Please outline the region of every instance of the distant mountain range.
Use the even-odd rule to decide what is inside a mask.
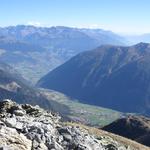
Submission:
[[[133,112],[146,114],[150,114],[150,51],[150,44],[140,43],[133,46],[123,47],[125,46],[112,46],[108,45],[104,46],[100,46],[99,48],[89,51],[81,53],[71,59],[62,65],[50,72],[39,81],[37,85],[44,88],[53,89],[59,91],[79,100],[84,103],[96,105],[121,111],[126,112]]]
[[[82,29],[58,26],[49,28],[20,25],[0,28],[0,100],[5,99],[1,104],[3,108],[5,102],[9,110],[11,110],[9,104],[17,110],[17,114],[22,115],[26,115],[26,113],[20,109],[24,105],[18,105],[7,99],[11,99],[19,103],[28,103],[34,105],[38,105],[45,109],[53,112],[57,112],[62,116],[62,120],[72,122],[63,122],[64,126],[69,125],[69,130],[65,131],[65,138],[71,138],[68,135],[71,126],[78,125],[77,130],[81,127],[87,130],[103,141],[105,146],[105,134],[110,143],[106,149],[115,149],[117,143],[112,143],[112,139],[116,139],[120,142],[125,144],[125,149],[130,149],[131,146],[139,148],[136,149],[147,149],[146,147],[121,137],[122,136],[132,139],[138,142],[149,146],[150,134],[150,119],[139,115],[133,116],[133,113],[142,114],[150,116],[150,44],[146,43],[141,43],[131,46],[126,45],[140,41],[149,41],[149,34],[145,35],[132,39],[133,37],[124,38],[112,32],[99,29]],[[92,126],[103,127],[106,132],[77,123],[78,122]],[[15,123],[10,116],[10,122],[5,121],[8,126]],[[15,124],[18,128],[20,133],[21,124]],[[35,112],[41,108],[33,107]],[[1,117],[2,122],[8,118]],[[24,106],[32,108],[33,106],[25,105]],[[37,82],[37,88],[33,85]],[[121,136],[109,133],[110,132],[115,133]],[[55,114],[51,113],[56,119]],[[128,113],[132,113],[128,117]],[[16,119],[15,115],[12,116]]]
[[[92,49],[104,44],[124,45],[128,42],[124,38],[112,32],[99,29],[82,29],[66,27],[62,27],[62,26],[46,28],[44,27],[37,27],[31,26],[19,25],[17,26],[12,26],[8,27],[0,28],[0,59],[6,62],[14,67],[23,75],[23,77],[35,83],[38,79],[59,65],[63,63],[69,59],[73,56],[81,52]]]
[[[126,43],[124,42],[126,42],[124,38],[110,31],[106,31],[101,29],[83,29],[67,27],[59,26],[47,28],[45,27],[37,27],[31,26],[20,25],[16,26],[12,26],[3,28],[0,28],[0,35],[3,36],[9,37],[17,40],[26,42],[32,44],[40,45],[51,50],[52,49],[62,49],[64,48],[70,50],[75,50],[79,52],[83,51],[84,50],[88,50],[96,46],[98,46],[102,44],[112,44],[121,45]]]

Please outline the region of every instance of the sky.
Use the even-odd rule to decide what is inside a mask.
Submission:
[[[66,26],[84,28],[82,27],[89,28],[99,28],[112,31],[117,33],[128,34],[135,34],[150,33],[150,0],[0,0],[0,25],[1,27],[13,25],[18,25],[23,24],[27,25],[44,26]]]

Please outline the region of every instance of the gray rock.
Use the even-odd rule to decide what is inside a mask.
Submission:
[[[26,112],[22,110],[14,110],[14,114],[17,116],[21,116],[25,115]]]
[[[23,123],[19,122],[17,122],[15,128],[18,130],[23,130]]]
[[[16,126],[16,122],[17,122],[15,117],[11,118],[8,118],[4,119],[4,124],[5,122],[6,126],[14,128]]]
[[[68,134],[63,134],[64,140],[68,141],[68,142],[72,141],[72,136]]]
[[[0,144],[4,150],[3,146],[7,145],[11,150],[48,150],[75,150],[73,149],[80,150],[111,150],[109,149],[116,150],[135,150],[130,147],[126,147],[122,144],[115,141],[110,137],[105,136],[100,137],[98,140],[91,135],[90,136],[87,130],[83,130],[79,127],[71,126],[67,126],[63,125],[60,121],[60,115],[45,111],[37,106],[32,106],[27,104],[19,105],[9,100],[4,100],[6,101],[0,102]]]
[[[34,139],[39,143],[43,142],[42,141],[41,136],[40,134],[35,134],[35,138]]]
[[[13,149],[8,146],[0,146],[0,150],[11,150]]]
[[[32,147],[35,149],[37,149],[39,145],[39,143],[35,140],[33,140],[32,143]]]

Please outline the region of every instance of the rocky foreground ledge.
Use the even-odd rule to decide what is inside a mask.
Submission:
[[[32,106],[28,104],[24,104],[20,105],[10,100],[7,99],[0,102],[0,149],[7,150],[134,150],[130,146],[126,146],[116,141],[109,137],[102,136],[97,139],[92,135],[91,135],[85,130],[78,126],[72,126],[63,124],[60,120],[60,116],[54,113],[45,111],[38,106]]]

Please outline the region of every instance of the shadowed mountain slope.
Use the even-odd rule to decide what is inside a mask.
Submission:
[[[14,99],[16,102],[21,103],[29,103],[34,105],[38,105],[37,104],[47,109],[52,109],[50,104],[47,99],[44,98],[35,88],[30,85],[30,83],[20,76],[15,69],[14,69],[10,66],[2,62],[0,62],[0,100],[5,99]]]
[[[145,145],[150,146],[150,142],[149,144],[150,138],[150,119],[142,116],[129,116],[125,118],[119,119],[108,125],[103,128],[105,130],[128,138],[136,141]]]
[[[119,118],[120,118],[121,114],[120,112],[115,111],[99,107],[95,107],[90,105],[85,105],[81,103],[70,101],[72,100],[68,97],[60,93],[53,91],[48,91],[37,89],[33,87],[24,79],[11,67],[1,62],[0,63],[0,100],[5,99],[12,99],[19,103],[29,103],[34,105],[38,105],[48,110],[52,110],[59,113],[62,117],[63,115],[63,120],[68,120],[81,122],[87,124],[101,126],[103,126],[110,123]],[[78,109],[82,109],[79,112]]]
[[[53,89],[59,91],[79,100],[85,103],[97,105],[114,109],[125,112],[134,112],[139,113],[150,114],[150,51],[150,45],[145,43],[140,43],[131,47],[113,46],[102,46],[94,50],[81,53],[68,61],[62,65],[50,72],[39,81],[37,85],[44,88]]]

